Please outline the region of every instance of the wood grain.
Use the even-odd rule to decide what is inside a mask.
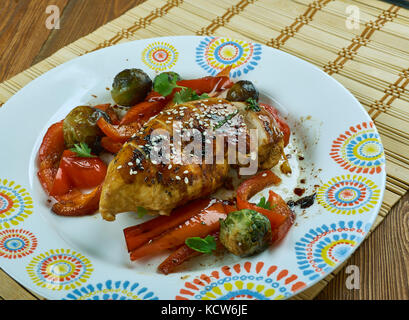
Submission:
[[[144,1],[138,0],[0,0],[0,78],[1,82],[22,71],[34,64],[46,58],[66,45],[88,34],[109,21],[120,16],[129,9]],[[409,194],[406,194],[393,209],[383,222],[357,250],[345,266],[354,265],[360,267],[360,290],[348,290],[345,285],[348,275],[344,269],[340,271],[324,290],[316,298],[320,300],[327,299],[409,299],[409,267]],[[0,269],[0,299],[35,299],[40,297],[22,287]],[[45,8],[51,4],[60,6],[61,15],[60,29],[50,31],[45,26],[46,15]],[[269,35],[273,31],[268,29]]]
[[[34,300],[38,299],[38,298],[25,289],[19,284],[5,273],[5,272],[0,269],[0,297],[4,299],[5,300]]]
[[[61,18],[61,28],[58,30],[53,30],[48,39],[36,57],[33,63],[37,63],[51,55],[59,49],[92,32],[99,27],[112,20],[120,16],[130,9],[145,1],[143,0],[85,0],[70,0],[67,5]]]
[[[345,273],[345,268],[340,272],[316,298],[317,300],[340,299],[354,300],[359,299],[391,299],[396,300],[400,299],[405,300],[409,300],[409,198],[409,194],[406,194],[391,211],[386,217],[382,223],[363,243],[348,261],[347,265],[355,265],[359,267],[360,281],[360,289],[346,289],[346,281],[349,274]]]
[[[38,0],[34,1],[28,0],[0,0],[0,74],[2,81],[7,79],[31,66],[40,49],[47,40],[51,31],[47,29],[45,23],[48,16],[46,12],[47,6],[52,4],[58,6],[62,12],[69,0]]]

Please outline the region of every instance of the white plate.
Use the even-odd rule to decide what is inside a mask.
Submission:
[[[0,139],[2,150],[0,161],[0,266],[21,284],[49,299],[222,299],[239,298],[274,299],[287,298],[311,286],[335,269],[359,246],[374,221],[380,207],[385,185],[384,153],[377,131],[370,118],[359,103],[343,86],[311,64],[283,52],[258,44],[233,39],[184,36],[141,40],[118,45],[91,53],[68,62],[50,71],[33,81],[9,100],[0,110]],[[298,199],[292,190],[305,178],[306,195],[318,190],[315,205],[305,210],[296,209],[297,221],[280,245],[255,256],[242,259],[228,255],[223,258],[200,257],[187,265],[183,271],[165,276],[155,271],[160,258],[131,263],[126,250],[122,231],[124,227],[139,223],[135,215],[128,213],[119,215],[116,222],[105,222],[99,215],[77,218],[65,218],[54,215],[47,204],[47,198],[36,176],[37,168],[36,159],[39,146],[48,127],[61,119],[75,106],[111,102],[109,89],[115,75],[123,69],[132,67],[144,69],[152,77],[162,71],[174,70],[187,79],[214,74],[229,64],[233,64],[232,76],[234,80],[247,79],[254,82],[265,101],[274,103],[292,127],[293,139],[286,153],[292,154],[293,176],[285,177],[281,187],[274,189],[286,199]],[[267,189],[253,198],[267,194]],[[301,153],[306,160],[298,160]]]

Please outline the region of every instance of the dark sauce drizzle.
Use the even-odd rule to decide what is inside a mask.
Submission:
[[[306,196],[301,198],[295,201],[291,200],[288,201],[287,204],[290,208],[292,208],[298,205],[303,209],[308,208],[313,205],[316,197],[316,193],[313,194],[308,196]]]

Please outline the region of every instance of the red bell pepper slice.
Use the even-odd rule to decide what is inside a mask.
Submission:
[[[271,210],[259,207],[254,204],[249,202],[248,200],[257,193],[269,186],[279,184],[282,180],[272,172],[268,170],[264,171],[245,181],[240,185],[237,191],[237,207],[239,210],[244,209],[249,209],[257,211],[261,213],[266,216],[269,220],[273,229],[279,226],[285,221],[285,217]]]
[[[52,211],[58,215],[63,216],[82,216],[94,214],[98,210],[99,206],[99,202],[102,188],[102,185],[100,185],[91,192],[87,194],[83,194],[80,192],[76,191],[61,197],[59,202],[53,205]]]
[[[96,157],[92,158],[78,157],[75,153],[70,150],[66,150],[63,154],[60,164],[60,168],[62,168],[67,174],[74,187],[82,189],[95,187],[99,185],[104,181],[106,174],[107,170],[107,166],[100,158]]]
[[[118,125],[120,121],[118,116],[114,110],[111,106],[111,104],[101,104],[93,107],[106,113],[110,119],[111,123],[115,125]]]
[[[130,108],[122,119],[119,124],[124,125],[130,124],[134,122],[145,122],[152,117],[156,115],[164,109],[169,99],[161,99],[163,100],[151,101],[145,101],[138,104]]]
[[[288,145],[289,143],[290,138],[291,134],[290,128],[286,121],[280,116],[278,110],[272,106],[267,104],[261,103],[260,102],[260,107],[264,108],[269,114],[273,116],[273,117],[276,121],[280,130],[282,131],[283,135],[284,143],[284,147]]]
[[[69,192],[74,188],[78,188],[82,189],[89,188],[93,188],[101,184],[104,180],[107,170],[107,165],[100,159],[96,157],[94,158],[90,158],[78,157],[75,153],[70,150],[64,150],[57,173],[55,177],[52,190],[50,194],[52,196],[60,196]]]
[[[187,220],[196,215],[210,205],[215,200],[209,199],[199,199],[190,202],[183,206],[174,209],[169,216],[160,216],[141,224],[124,229],[124,235],[128,250],[131,251],[139,247],[155,237],[170,229],[178,226]]]
[[[175,271],[176,268],[188,260],[192,258],[204,254],[192,249],[185,244],[184,244],[168,256],[158,267],[158,271],[166,275]],[[209,234],[214,237],[217,244],[217,250],[222,248],[222,244],[219,240],[219,231]]]
[[[166,275],[170,274],[171,273],[179,266],[188,260],[194,257],[201,255],[202,253],[192,249],[186,245],[183,245],[180,247],[168,256],[158,267],[158,271]]]
[[[72,184],[66,171],[60,166],[54,179],[52,188],[50,194],[51,197],[60,196],[69,193],[72,189]]]
[[[171,229],[140,247],[130,252],[130,257],[132,261],[136,260],[149,255],[158,253],[165,250],[178,247],[184,244],[186,239],[190,237],[203,237],[219,230],[220,226],[219,219],[225,219],[227,215],[224,210],[222,203],[218,202],[207,208],[201,211],[196,215],[185,221],[175,228]]]
[[[198,95],[205,93],[210,93],[224,90],[230,88],[233,84],[229,77],[213,77],[209,76],[203,78],[188,80],[183,80],[177,81],[177,85],[190,88],[196,91]]]
[[[115,153],[114,154],[118,153],[121,149],[123,145],[123,143],[115,141],[108,137],[102,137],[101,140],[101,146],[106,150],[111,153]]]
[[[209,76],[197,79],[187,80],[183,80],[177,81],[177,85],[190,88],[196,91],[198,95],[205,93],[209,93],[222,91],[229,88],[233,86],[234,83],[230,80],[230,72],[233,66],[228,66],[221,71],[215,76]]]
[[[288,207],[287,203],[283,200],[281,196],[270,190],[269,193],[269,197],[268,201],[270,204],[274,212],[286,218],[284,222],[276,228],[272,230],[273,237],[272,241],[276,244],[282,240],[288,232],[291,227],[294,223],[295,219],[295,215],[293,211]]]
[[[124,143],[140,130],[142,124],[138,123],[134,123],[127,125],[113,125],[109,123],[103,118],[101,117],[97,122],[97,124],[104,134],[114,141]]]
[[[37,174],[39,178],[41,185],[48,195],[49,195],[53,187],[54,179],[57,173],[61,156],[65,148],[65,145],[63,131],[63,121],[59,121],[61,122],[56,123],[49,127],[44,137],[39,150],[38,160],[39,164],[39,170]]]

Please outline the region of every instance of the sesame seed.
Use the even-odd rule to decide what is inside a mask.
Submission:
[[[184,180],[185,184],[188,184],[189,182],[189,180],[186,176]]]
[[[187,174],[190,172],[187,170],[186,170],[182,173]]]
[[[261,175],[263,176],[261,177],[266,177],[267,175],[267,173],[265,173]]]
[[[174,177],[177,179],[175,180],[180,180],[182,179],[178,176]]]
[[[119,165],[117,168],[118,170],[122,168],[122,165]]]
[[[128,162],[128,166],[132,166],[134,164],[132,162]]]

